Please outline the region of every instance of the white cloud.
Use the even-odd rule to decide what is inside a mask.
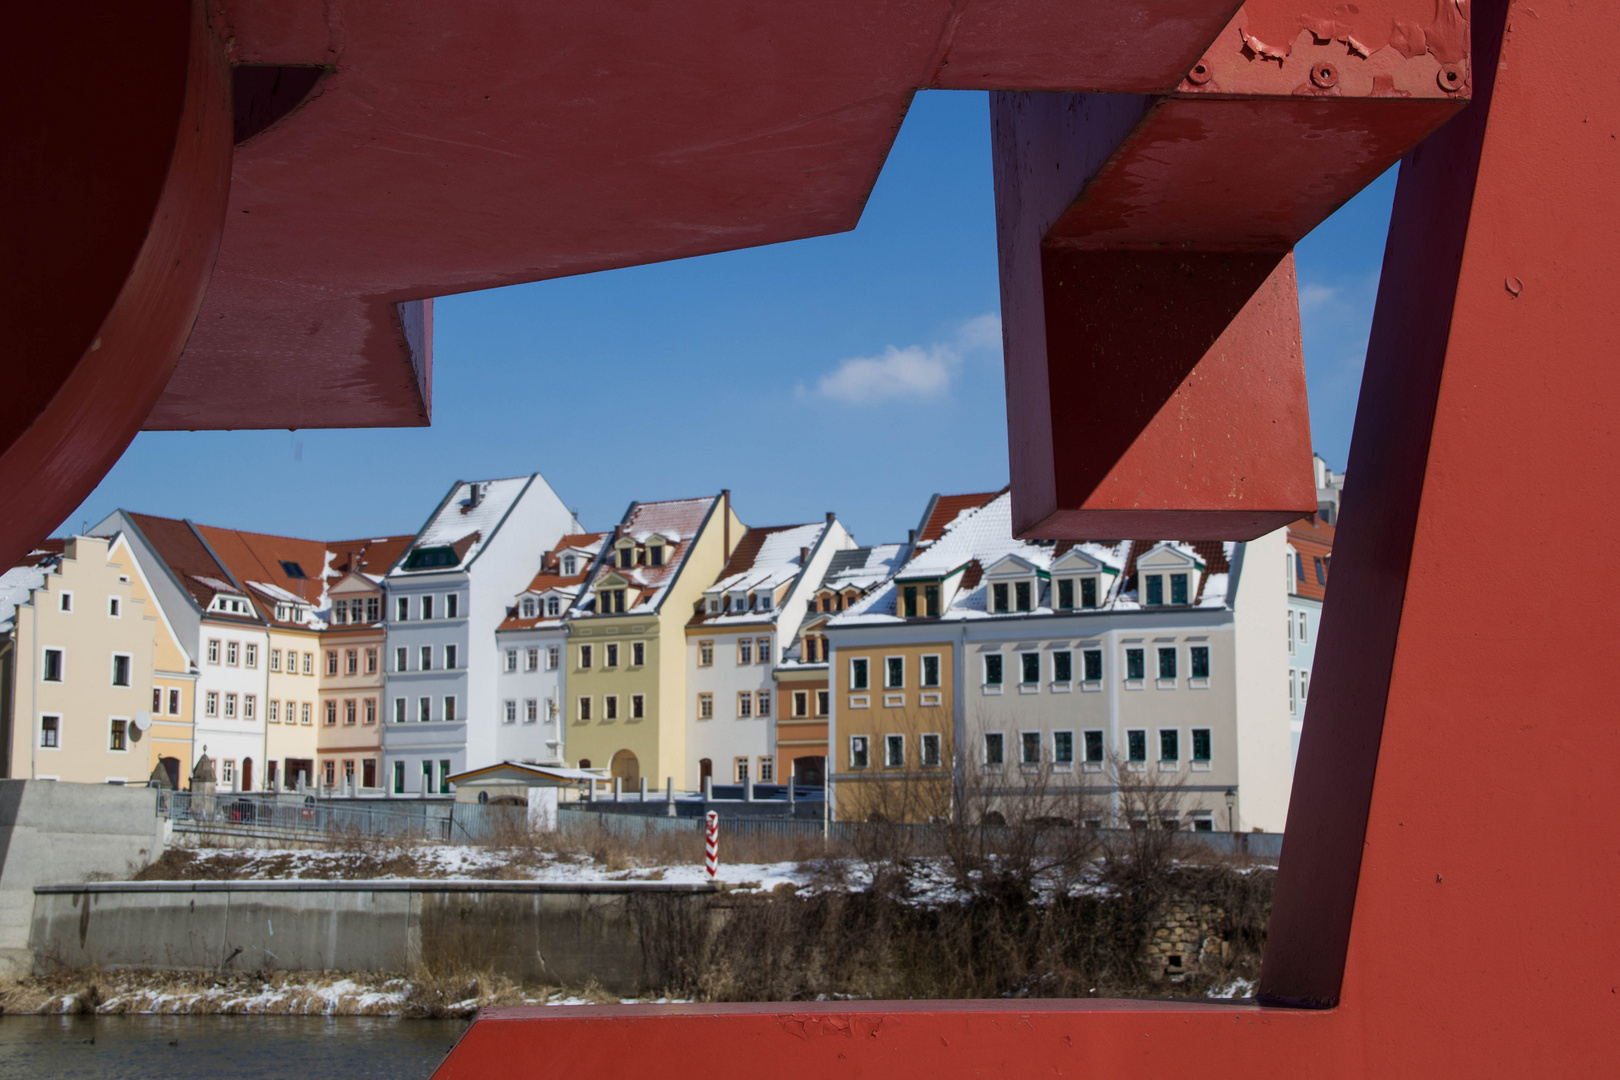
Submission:
[[[970,319],[959,328],[952,341],[929,345],[887,346],[880,356],[848,358],[834,370],[817,381],[816,394],[855,405],[875,405],[896,398],[936,399],[946,395],[966,356],[994,350],[999,354],[1001,343],[1000,316],[987,314]]]
[[[1311,283],[1304,283],[1299,286],[1299,305],[1303,313],[1313,313],[1339,298],[1340,288]]]

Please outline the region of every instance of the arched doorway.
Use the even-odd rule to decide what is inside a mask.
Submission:
[[[180,769],[181,763],[179,759],[174,757],[165,757],[160,759],[160,763],[168,778],[169,785],[172,790],[180,790]]]
[[[700,787],[708,780],[712,777],[712,761],[708,758],[702,758],[699,763],[700,775]]]
[[[590,758],[581,758],[579,761],[578,768],[583,769],[589,769],[592,767]]]
[[[620,750],[613,755],[610,767],[610,774],[612,778],[622,780],[627,786],[638,784],[640,779],[639,762],[635,754],[628,750]]]
[[[254,771],[252,758],[245,758],[242,763],[241,778],[241,791],[250,792],[254,790],[253,781],[253,777]]]

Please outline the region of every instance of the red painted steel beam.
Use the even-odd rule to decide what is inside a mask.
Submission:
[[[1293,265],[1285,256],[1302,236],[1466,103],[1470,91],[1466,13],[1451,0],[1387,0],[1358,7],[1318,3],[1304,16],[1292,0],[1252,0],[1233,19],[1171,94],[1156,96],[997,94],[993,110],[1015,529],[1021,535],[1054,538],[1126,538],[1151,532],[1197,539],[1251,539],[1316,509]]]
[[[978,0],[971,4],[939,0],[813,0],[746,11],[722,2],[539,4],[518,0],[470,2],[214,0],[238,65],[300,66],[324,72],[300,107],[237,148],[230,210],[213,286],[173,381],[146,425],[157,429],[416,425],[428,421],[430,358],[407,347],[399,304],[439,296],[853,229],[915,90],[930,87],[1164,91],[1172,89],[1237,9],[1236,0]]]
[[[0,566],[10,566],[80,503],[126,448],[167,383],[203,299],[222,230],[231,158],[230,94],[224,48],[209,26],[201,0],[151,0],[138,4],[23,5],[11,13],[7,28],[27,45],[9,59],[8,106],[0,115],[0,188],[5,205],[0,273],[0,330],[11,356],[0,406]]]
[[[1263,1006],[1103,1002],[1003,1002],[492,1010],[474,1022],[437,1077],[599,1075],[648,1059],[678,1078],[712,1073],[718,1045],[730,1060],[765,1060],[788,1077],[1041,1075],[1379,1078],[1596,1076],[1612,1074],[1620,944],[1620,821],[1606,806],[1620,745],[1607,657],[1620,651],[1620,608],[1603,573],[1563,575],[1553,586],[1500,571],[1525,549],[1574,561],[1609,552],[1620,529],[1614,416],[1620,412],[1620,368],[1611,359],[1620,330],[1620,86],[1597,77],[1620,45],[1620,8],[1587,0],[1534,6],[1493,0],[1476,5],[1474,105],[1403,160],[1347,475],[1354,477],[1336,543],[1261,985]]]

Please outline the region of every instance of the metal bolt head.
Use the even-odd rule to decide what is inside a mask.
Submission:
[[[1213,73],[1211,63],[1206,59],[1201,59],[1186,76],[1187,81],[1195,85],[1203,85],[1209,82]]]
[[[1442,64],[1437,75],[1437,82],[1442,89],[1448,92],[1456,92],[1462,89],[1464,82],[1464,75],[1460,65],[1451,63]]]
[[[1333,64],[1325,62],[1314,63],[1310,73],[1311,81],[1320,89],[1330,89],[1337,84],[1339,76],[1336,68]]]

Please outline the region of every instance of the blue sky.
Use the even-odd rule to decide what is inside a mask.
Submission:
[[[73,531],[119,507],[234,527],[322,539],[414,532],[453,481],[541,472],[589,527],[608,527],[631,501],[689,496],[729,487],[744,522],[761,525],[808,521],[835,510],[863,543],[903,539],[933,492],[987,490],[1007,482],[1007,457],[987,102],[980,93],[919,93],[856,230],[841,235],[440,299],[436,306],[434,423],[430,428],[350,431],[143,433],[61,532]],[[1337,468],[1345,463],[1394,183],[1392,171],[1325,223],[1297,248],[1306,361],[1315,446]]]

